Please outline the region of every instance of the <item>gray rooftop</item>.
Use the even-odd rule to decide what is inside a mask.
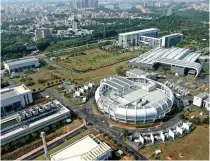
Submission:
[[[192,52],[188,49],[182,48],[173,47],[169,49],[161,48],[159,48],[153,49],[143,54],[136,58],[129,61],[131,63],[140,63],[147,64],[152,66],[157,63],[167,64],[172,65],[176,65],[178,66],[191,68],[196,70],[197,71],[197,75],[196,76],[198,75],[202,67],[201,64],[195,62],[198,58],[201,55],[198,53]]]
[[[159,29],[155,28],[151,28],[147,29],[143,29],[141,30],[128,32],[124,33],[122,33],[118,34],[122,36],[123,35],[124,36],[131,35],[138,34],[142,32],[143,33],[144,32],[148,32],[159,31]]]
[[[142,75],[145,74],[145,71],[143,71],[139,69],[135,68],[136,69],[129,70],[128,72],[138,75]]]
[[[16,93],[14,89],[12,89],[10,90],[1,92],[1,100],[4,100],[18,95],[17,91]]]
[[[209,95],[210,94],[203,92],[205,93],[200,93],[197,95],[195,96],[201,98],[202,99],[206,99]]]
[[[3,62],[9,66],[18,65],[18,64],[22,64],[30,62],[38,61],[38,59],[32,56],[33,57],[27,57],[15,59],[10,60]]]

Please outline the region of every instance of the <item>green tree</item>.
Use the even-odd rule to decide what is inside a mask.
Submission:
[[[209,124],[209,117],[205,117],[207,118],[204,118],[202,122],[205,124]]]
[[[120,75],[122,75],[123,71],[123,66],[120,66],[116,68],[116,73]]]
[[[126,129],[122,129],[122,133],[123,139],[126,139],[127,138],[128,130]]]
[[[49,41],[45,39],[42,39],[38,41],[37,44],[37,48],[42,51],[46,49],[46,48],[50,46],[50,45]]]

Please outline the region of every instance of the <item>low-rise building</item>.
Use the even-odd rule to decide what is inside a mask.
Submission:
[[[92,138],[95,136],[89,137],[91,136],[87,136],[70,145],[51,155],[51,161],[61,160],[76,161],[98,160],[108,160],[112,155],[112,150],[110,146],[109,146],[104,142],[102,142],[96,138]]]
[[[183,34],[179,33],[173,33],[175,34],[166,35],[161,38],[162,40],[162,47],[168,48],[169,47],[175,46],[177,44],[182,42],[183,40]]]
[[[156,80],[158,76],[158,74],[153,72],[152,73],[146,72],[142,70],[136,68],[128,71],[126,71],[126,76],[132,78],[147,78]]]
[[[210,109],[210,102],[209,98],[210,100],[210,95],[207,93],[199,93],[198,95],[194,96],[193,103],[195,105],[199,107],[206,107],[209,111]]]
[[[39,67],[40,64],[38,59],[33,56],[29,57],[25,57],[16,59],[8,60],[3,62],[4,66],[4,68],[8,70],[10,72],[8,73],[17,72],[22,72],[22,71],[31,69]]]
[[[67,122],[67,121],[71,116],[70,110],[68,109],[59,102],[55,100],[45,104],[30,108],[4,118],[5,119],[1,119],[1,145],[4,145],[9,143],[13,141],[24,137],[25,136],[35,132],[46,127],[51,128],[48,126],[56,126],[55,123],[60,121]]]
[[[1,89],[1,115],[4,116],[11,113],[15,111],[23,108],[32,103],[33,103],[33,99],[31,90],[27,88],[24,84],[16,84],[18,85],[14,85]]]

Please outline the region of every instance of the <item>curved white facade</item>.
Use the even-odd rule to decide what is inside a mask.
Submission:
[[[145,78],[136,78],[132,80],[124,77],[117,76],[107,79],[102,80],[100,85],[96,91],[95,95],[95,99],[98,106],[101,111],[109,114],[109,117],[117,121],[127,123],[131,123],[135,124],[153,122],[158,119],[164,117],[166,113],[170,112],[173,105],[174,100],[174,96],[171,90],[165,85],[155,81]]]

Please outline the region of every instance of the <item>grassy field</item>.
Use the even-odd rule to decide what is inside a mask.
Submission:
[[[175,160],[208,160],[209,158],[209,129],[208,125],[200,125],[202,126],[197,126],[195,130],[190,133],[186,136],[177,140],[154,146],[150,147],[147,147],[140,150],[140,153],[144,155],[148,158],[152,160],[156,159],[155,158],[154,152],[159,149],[163,152],[159,155],[160,158],[158,159],[162,160],[166,160],[170,159]]]
[[[84,82],[90,81],[95,82],[93,83],[99,84],[100,80],[104,78],[105,77],[106,77],[116,74],[116,68],[123,65],[124,69],[128,69],[127,68],[126,62],[128,61],[123,61],[125,62],[116,63],[116,64],[105,67],[95,70],[84,73],[78,76],[74,77],[75,80],[78,81],[79,84],[86,83]]]
[[[92,50],[85,51],[86,55],[83,55],[71,57],[66,56],[60,57],[61,58],[56,61],[57,64],[68,69],[74,70],[76,71],[83,72],[90,71],[96,69],[119,62],[130,59],[139,55],[140,51],[129,52],[125,53],[119,54],[103,51],[99,49],[90,49]]]
[[[53,85],[63,81],[64,80],[69,80],[71,77],[71,73],[67,71],[56,69],[52,70],[48,70],[45,68],[41,68],[39,72],[33,73],[28,75],[24,75],[24,77],[28,77],[32,78],[32,82],[36,83],[35,84],[31,86],[26,86],[32,90],[35,89],[37,91],[39,91],[45,88],[49,85]],[[16,83],[21,83],[21,77],[17,79],[11,79]],[[22,83],[24,83],[23,81]]]
[[[94,129],[89,129],[80,134],[68,140],[64,143],[49,151],[49,154],[52,154],[58,151],[71,144],[77,141],[86,136],[91,134],[96,135],[99,133]],[[45,160],[44,156],[39,156],[41,157],[36,158],[36,160]]]

